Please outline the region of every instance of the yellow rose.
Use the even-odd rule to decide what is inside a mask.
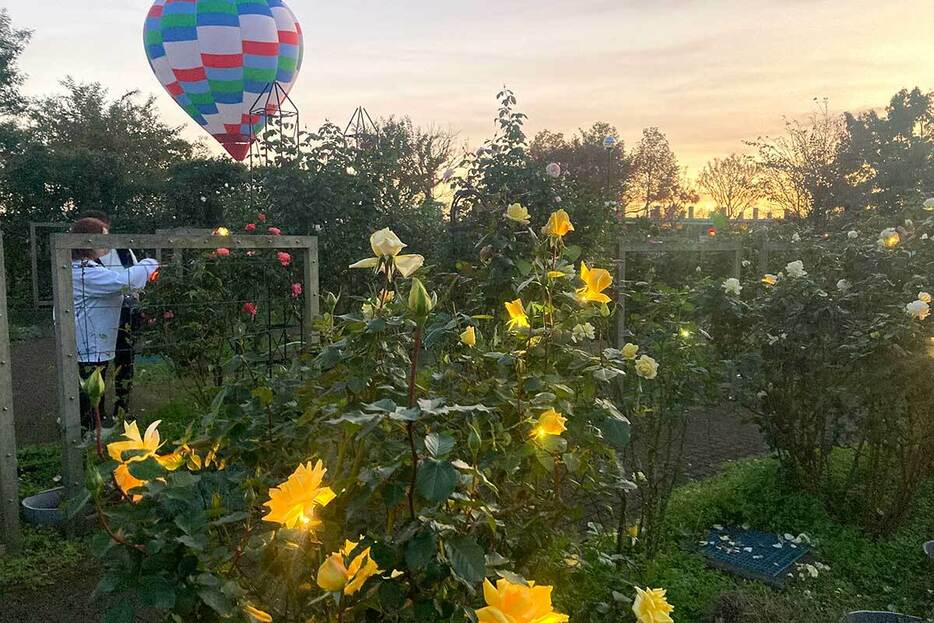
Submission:
[[[646,355],[642,355],[636,360],[635,369],[638,376],[651,380],[657,377],[658,363],[652,358]]]
[[[519,203],[514,203],[509,205],[505,213],[505,218],[524,225],[528,225],[530,222],[530,216],[528,210]]]
[[[469,347],[474,347],[476,344],[476,332],[474,326],[468,326],[460,335],[460,341],[464,344]]]
[[[344,564],[342,555],[338,552],[333,553],[320,565],[317,576],[317,584],[324,590],[330,592],[335,592],[342,591],[347,582],[347,569]]]
[[[932,301],[932,295],[927,292],[923,291],[918,294],[918,300],[925,302],[930,304]]]
[[[527,584],[514,584],[505,579],[499,579],[495,587],[487,580],[484,580],[483,591],[487,606],[476,611],[476,615],[479,623],[565,623],[569,621],[569,616],[554,611],[551,598],[552,586],[535,586],[534,581]]]
[[[766,274],[762,277],[761,281],[764,285],[773,286],[777,283],[778,279],[777,275],[771,274]]]
[[[375,257],[394,257],[400,253],[407,245],[401,241],[395,233],[390,228],[384,228],[373,233],[370,238],[371,247]]]
[[[568,420],[555,410],[551,408],[541,414],[539,417],[538,423],[535,429],[535,435],[540,438],[548,436],[554,436],[561,435],[566,429],[565,423]]]
[[[626,343],[623,348],[622,351],[623,358],[627,360],[635,360],[636,357],[639,350],[639,346],[635,344],[631,343]]]
[[[542,231],[546,235],[558,238],[562,238],[568,233],[575,230],[566,211],[561,209],[552,213],[548,221]]]
[[[354,269],[363,268],[371,268],[380,269],[382,263],[385,259],[385,263],[382,267],[384,271],[387,268],[397,270],[404,278],[408,278],[424,264],[424,258],[420,255],[415,254],[409,255],[400,255],[401,250],[407,246],[398,237],[394,232],[387,227],[371,234],[370,242],[374,257],[367,258],[354,263],[349,267]]]
[[[607,303],[611,302],[610,297],[603,293],[612,283],[612,277],[608,271],[604,269],[589,269],[586,264],[582,260],[580,271],[580,277],[586,286],[577,290],[578,299],[582,302],[588,302]]]
[[[270,522],[279,523],[288,528],[300,526],[312,531],[322,523],[316,514],[317,508],[327,506],[337,495],[328,487],[321,486],[326,470],[322,461],[319,460],[314,466],[310,461],[298,467],[288,479],[277,487],[269,490],[270,500],[264,503],[270,510],[262,519]]]
[[[517,299],[513,301],[504,303],[510,319],[507,323],[507,328],[511,329],[529,328],[530,326],[528,317],[525,311],[521,299]]]
[[[650,589],[642,590],[636,586],[636,596],[632,608],[633,612],[636,616],[638,623],[673,623],[673,619],[668,615],[675,609],[666,600],[666,589]]]

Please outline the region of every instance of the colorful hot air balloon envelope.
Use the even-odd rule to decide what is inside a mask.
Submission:
[[[282,102],[279,93],[272,88],[276,82],[286,95],[296,80],[303,56],[303,42],[301,28],[291,10],[280,0],[156,0],[149,11],[144,28],[145,49],[153,72],[174,100],[237,160],[241,161],[248,155],[251,143],[262,129],[265,122],[264,115],[250,114],[257,107],[265,108],[267,116],[275,113]]]

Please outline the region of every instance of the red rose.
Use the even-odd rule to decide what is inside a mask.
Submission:
[[[281,231],[279,228],[275,227],[270,227],[266,230],[272,235],[277,236],[281,235]]]
[[[288,267],[292,260],[292,256],[288,253],[279,251],[281,252],[277,252],[277,259],[283,267]]]
[[[245,226],[245,231],[249,233],[255,232],[256,226],[254,223],[250,223]]]
[[[303,287],[301,283],[292,283],[291,286],[291,293],[293,298],[297,298],[301,296],[303,292]]]
[[[217,256],[222,257],[226,257],[230,255],[230,250],[227,248],[217,248],[215,252]]]
[[[257,314],[257,307],[253,302],[248,302],[243,305],[242,312],[248,314],[254,318]]]

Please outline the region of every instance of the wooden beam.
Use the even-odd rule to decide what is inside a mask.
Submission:
[[[660,241],[637,242],[639,243],[627,242],[626,253],[654,253],[677,252],[735,252],[742,249],[742,244],[737,241],[720,241],[716,240],[690,241],[679,240],[671,241]]]
[[[93,248],[121,248],[154,249],[182,248],[195,249],[213,249],[221,247],[232,249],[300,249],[308,246],[309,236],[223,236],[201,235],[147,234],[136,235],[130,234],[54,234],[53,239],[58,248],[72,249]]]
[[[61,243],[72,234],[53,235],[52,261],[51,265],[52,273],[56,345],[57,349],[56,365],[58,376],[58,412],[62,441],[62,455],[63,483],[66,501],[77,499],[84,486],[84,468],[85,450],[82,445],[79,393],[79,373],[78,369],[75,318],[73,306],[73,280],[71,262],[71,248]],[[67,528],[71,531],[70,523]]]
[[[313,322],[320,312],[318,242],[316,237],[308,237],[307,245],[303,250],[304,307],[303,314],[303,333],[308,344],[314,344],[318,342],[318,338],[313,329]]]
[[[22,544],[22,535],[19,518],[19,504],[14,412],[13,407],[11,370],[12,366],[9,337],[4,254],[2,234],[0,234],[0,517],[2,529],[0,539],[8,551],[16,551]]]

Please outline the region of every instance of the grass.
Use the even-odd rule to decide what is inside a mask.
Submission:
[[[783,486],[776,461],[765,459],[734,463],[718,476],[681,487],[673,497],[669,518],[671,537],[653,562],[633,556],[621,572],[599,552],[613,551],[609,539],[596,539],[584,553],[585,564],[555,591],[566,591],[565,599],[574,619],[593,621],[627,621],[632,584],[666,588],[678,623],[717,621],[724,623],[834,623],[852,609],[893,610],[934,619],[934,561],[926,558],[920,546],[934,537],[934,481],[928,483],[908,521],[891,535],[877,540],[831,517],[816,497]],[[782,592],[705,567],[703,559],[693,551],[697,541],[714,523],[739,525],[747,524],[756,529],[780,533],[805,534],[812,540],[814,559],[830,567],[815,578],[796,579]]]

